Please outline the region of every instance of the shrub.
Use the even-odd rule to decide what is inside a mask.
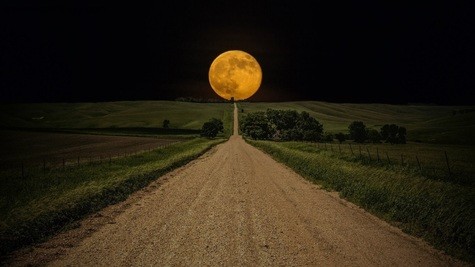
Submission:
[[[219,132],[223,132],[224,130],[223,122],[221,120],[214,118],[213,118],[206,122],[202,125],[201,136],[207,137],[210,138],[215,138]]]

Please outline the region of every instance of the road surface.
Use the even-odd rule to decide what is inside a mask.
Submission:
[[[39,264],[53,266],[379,266],[458,266],[463,264],[434,249],[419,239],[412,237],[339,197],[336,193],[328,192],[311,183],[259,150],[246,143],[239,135],[235,134],[226,142],[219,145],[195,161],[162,177],[145,189],[133,195],[125,202],[108,208],[83,221],[79,227],[56,237],[33,250],[18,257],[16,265]],[[237,134],[237,123],[233,129]]]

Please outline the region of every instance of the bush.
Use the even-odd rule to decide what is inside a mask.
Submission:
[[[340,144],[346,140],[346,135],[340,132],[336,134],[335,133],[335,137],[339,142]]]
[[[373,129],[369,129],[367,132],[368,139],[373,143],[375,144],[377,143],[381,143],[381,136],[379,132],[377,130]]]
[[[286,141],[294,140],[303,141],[318,141],[322,139],[323,127],[315,118],[311,117],[309,113],[304,111],[300,113],[294,110],[277,110],[269,109],[265,112],[256,112],[250,113],[242,120],[241,129],[244,134],[254,139],[274,139]]]
[[[395,124],[387,124],[382,127],[380,131],[382,139],[387,143],[396,144],[405,144],[406,142],[406,137],[407,131],[405,127],[401,127]]]
[[[354,121],[349,125],[348,129],[349,127],[350,138],[354,140],[355,142],[359,143],[363,143],[367,140],[367,136],[366,125],[361,121]]]
[[[269,123],[265,113],[263,112],[252,112],[245,116],[241,121],[240,126],[242,132],[253,139],[258,139],[260,140],[269,139],[275,134],[275,130],[271,126]]]
[[[201,136],[211,138],[215,138],[219,132],[223,132],[224,130],[223,122],[221,120],[214,118],[213,118],[206,122],[202,125]]]

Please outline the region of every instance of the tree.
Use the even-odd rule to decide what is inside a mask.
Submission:
[[[304,111],[303,111],[299,114],[296,126],[297,131],[299,131],[299,139],[292,139],[295,140],[313,141],[317,141],[321,140],[323,132],[323,125],[319,122],[313,117],[311,117],[309,113]]]
[[[323,141],[326,142],[333,142],[334,137],[333,134],[329,133],[325,133],[324,138],[323,136]]]
[[[335,138],[339,141],[340,144],[346,140],[346,138],[345,134],[341,133],[340,131],[339,133],[335,134]]]
[[[382,127],[381,126],[380,133],[382,138],[386,143],[397,144],[405,144],[406,142],[406,135],[407,131],[405,127],[401,127],[395,124],[387,124]]]
[[[295,130],[296,126],[299,116],[298,112],[294,110],[281,110],[267,109],[266,114],[268,121],[272,128],[275,132],[275,137],[282,140],[286,141],[293,140],[299,134]]]
[[[265,112],[253,112],[249,113],[241,120],[240,127],[243,134],[252,138],[253,139],[270,139],[275,134],[275,130],[270,125]]]
[[[323,125],[314,118],[307,112],[303,111],[299,113],[295,110],[280,110],[268,109],[266,112],[266,117],[270,125],[275,132],[275,138],[286,141],[293,140],[317,141],[321,140],[323,131]]]
[[[366,139],[367,141],[367,136],[366,125],[361,121],[354,121],[349,125],[348,129],[349,127],[350,138],[354,140],[355,142],[360,143],[364,143]]]
[[[219,132],[223,132],[224,130],[223,123],[221,120],[214,118],[213,118],[206,122],[202,125],[201,136],[207,137],[210,138],[215,138]]]
[[[381,136],[379,132],[377,130],[373,129],[368,129],[367,134],[369,140],[373,143],[381,143]]]
[[[166,118],[163,122],[163,128],[168,129],[170,124],[170,121],[167,119]]]
[[[406,137],[407,131],[405,127],[399,127],[398,132],[397,139],[398,137],[398,143],[401,144],[406,144]]]

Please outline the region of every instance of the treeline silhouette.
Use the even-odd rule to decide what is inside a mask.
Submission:
[[[332,142],[335,138],[341,143],[346,140],[352,140],[357,143],[366,143],[364,142],[379,143],[383,142],[394,144],[405,144],[407,132],[406,128],[395,124],[386,124],[378,130],[369,128],[361,121],[354,121],[349,125],[347,134],[339,132],[335,134],[324,132],[323,125],[306,111],[298,112],[295,110],[280,110],[268,109],[265,111],[252,112],[244,116],[240,123],[240,128],[244,135],[256,140],[304,141],[321,142]]]
[[[188,97],[179,97],[175,99],[175,101],[182,102],[188,102],[205,103],[226,103],[231,102],[231,101],[221,98],[206,98]]]

